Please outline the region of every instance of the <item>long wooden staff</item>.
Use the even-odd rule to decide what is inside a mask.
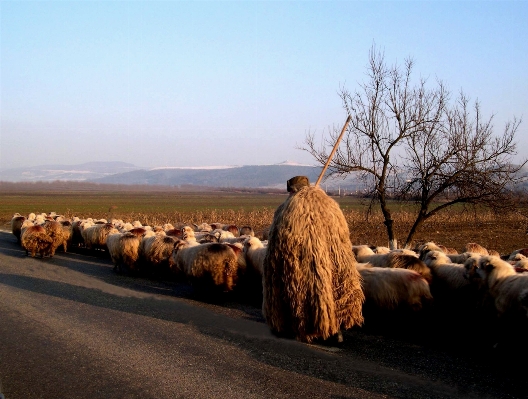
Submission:
[[[344,134],[351,119],[351,116],[349,115],[335,144],[332,151],[329,156],[324,167],[315,184],[315,187],[318,187],[321,180],[322,180],[323,176],[331,161],[335,152],[337,149],[342,137]]]

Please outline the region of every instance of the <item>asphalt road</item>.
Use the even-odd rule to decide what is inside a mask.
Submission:
[[[340,348],[309,345],[272,336],[262,318],[258,305],[230,296],[218,303],[207,303],[195,297],[192,288],[183,282],[115,274],[109,259],[78,253],[58,253],[52,260],[27,257],[10,232],[0,232],[0,391],[8,399],[55,398],[260,398],[526,398],[526,380],[511,370],[514,359],[463,353],[402,337],[386,332],[353,329],[344,333],[345,342]],[[460,342],[472,338],[461,336]]]

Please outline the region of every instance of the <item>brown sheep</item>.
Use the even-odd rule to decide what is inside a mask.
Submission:
[[[21,245],[25,250],[27,256],[30,252],[33,258],[38,253],[42,258],[49,253],[49,250],[53,240],[46,232],[45,228],[40,225],[34,225],[22,229],[21,240]]]
[[[61,223],[53,220],[47,220],[43,225],[48,235],[52,240],[52,241],[49,247],[49,256],[52,257],[54,256],[57,248],[62,245],[65,249],[67,246],[67,241],[68,237],[65,236],[63,227]]]
[[[72,237],[71,239],[72,229],[72,223],[68,220],[62,220],[60,222],[62,226],[64,242],[63,240],[63,252],[67,252],[68,245],[71,243]]]

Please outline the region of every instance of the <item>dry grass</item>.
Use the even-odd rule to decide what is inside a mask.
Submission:
[[[80,192],[54,192],[43,190],[0,190],[0,227],[9,231],[11,217],[16,212],[23,214],[55,211],[68,217],[116,218],[131,222],[137,220],[146,225],[161,225],[165,223],[187,223],[218,222],[252,226],[258,236],[271,224],[275,208],[286,199],[286,194],[269,193],[211,192],[147,191],[97,191],[93,190]],[[460,250],[469,242],[475,242],[504,254],[528,246],[526,234],[528,219],[518,213],[502,214],[498,215],[487,210],[476,211],[460,208],[449,210],[427,221],[416,235],[414,244],[432,241]],[[381,213],[377,209],[367,217],[367,204],[351,197],[335,198],[340,204],[351,231],[351,239],[354,244],[387,245],[386,231]],[[411,206],[395,205],[393,208],[397,236],[402,244],[414,220]]]

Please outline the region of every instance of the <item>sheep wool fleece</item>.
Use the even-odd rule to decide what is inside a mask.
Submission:
[[[263,312],[270,329],[276,334],[295,337],[298,341],[311,342],[315,339],[327,339],[340,331],[363,323],[362,306],[365,298],[361,286],[361,277],[356,268],[356,262],[352,249],[347,222],[337,202],[326,195],[321,188],[307,186],[302,188],[277,208],[270,231],[267,254],[264,261],[263,290]]]

